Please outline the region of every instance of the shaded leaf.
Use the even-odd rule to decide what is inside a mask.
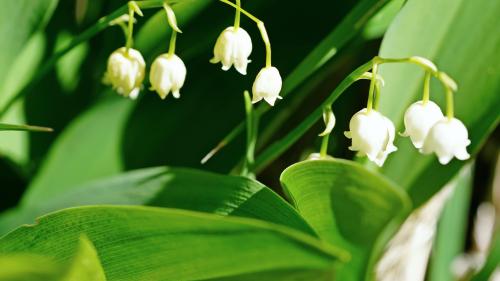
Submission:
[[[2,2],[2,7],[0,10],[0,37],[5,39],[0,41],[0,60],[2,63],[0,66],[0,84],[3,84],[3,80],[6,76],[12,64],[15,60],[18,53],[28,41],[32,34],[44,26],[50,17],[58,2],[57,0],[40,0],[36,1],[26,0],[7,0]]]
[[[59,136],[36,177],[32,181],[22,200],[22,204],[36,204],[39,200],[44,201],[54,196],[65,187],[69,187],[86,181],[86,180],[98,178],[118,173],[122,168],[119,155],[120,132],[123,128],[119,120],[127,115],[133,103],[124,99],[112,99],[95,106],[88,112],[75,120],[71,127],[66,130]]]
[[[101,204],[144,205],[185,209],[218,214],[225,216],[237,216],[254,218],[288,226],[315,236],[313,231],[289,204],[268,188],[256,181],[241,177],[219,175],[196,170],[176,168],[157,167],[139,170],[130,172],[91,183],[73,187],[69,186],[62,186],[51,195],[47,197],[44,193],[34,195],[28,203],[0,216],[0,233],[4,233],[22,224],[31,223],[36,217],[59,209],[76,206]]]

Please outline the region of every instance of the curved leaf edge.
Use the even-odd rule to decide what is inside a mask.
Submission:
[[[334,163],[348,166],[354,169],[365,171],[371,175],[379,178],[386,183],[386,186],[390,188],[393,193],[399,198],[403,208],[399,214],[391,219],[390,221],[379,234],[372,247],[370,256],[368,259],[368,267],[366,271],[365,280],[373,280],[374,268],[379,259],[382,255],[387,244],[397,231],[411,212],[412,208],[412,201],[404,189],[385,176],[372,170],[367,169],[366,167],[359,163],[349,160],[334,158],[333,159],[305,160],[291,165],[282,172],[280,176],[280,181],[282,183],[283,175],[289,171],[296,169],[300,169],[312,162]],[[292,202],[293,206],[296,206],[296,201],[285,186],[283,190],[288,199]]]

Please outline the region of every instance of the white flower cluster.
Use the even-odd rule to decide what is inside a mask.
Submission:
[[[212,63],[221,63],[224,71],[229,70],[233,64],[237,71],[243,75],[246,75],[248,63],[252,61],[248,59],[252,51],[252,42],[248,33],[240,27],[228,27],[221,33],[216,42],[213,53],[214,57],[209,61]],[[279,96],[282,86],[282,79],[277,68],[270,66],[265,66],[258,74],[253,84],[252,91],[253,95],[252,102],[255,103],[263,99],[272,106],[274,105],[276,100],[282,98]]]
[[[436,153],[440,163],[444,165],[448,163],[455,157],[460,160],[467,160],[470,156],[466,149],[470,142],[467,129],[461,121],[455,118],[444,117],[439,107],[432,101],[423,102],[419,101],[411,105],[407,110],[404,117],[404,121],[406,130],[402,135],[409,136],[415,147],[422,153],[427,154]]]
[[[136,99],[142,87],[142,83],[144,79],[146,65],[141,53],[137,50],[130,48],[128,50],[124,47],[122,47],[112,53],[108,59],[107,70],[104,76],[103,82],[112,86],[119,94],[132,99]],[[174,54],[162,54],[154,60],[150,74],[151,89],[157,91],[160,97],[164,100],[170,91],[176,99],[180,97],[179,91],[184,83],[186,75],[186,68],[182,60]]]
[[[109,58],[106,72],[103,81],[113,87],[119,94],[132,99],[137,98],[145,76],[145,62],[139,51],[131,48],[122,47],[112,53]],[[235,69],[244,76],[247,72],[247,66],[250,61],[249,57],[252,51],[252,42],[250,36],[243,28],[231,26],[225,29],[217,39],[214,49],[214,56],[209,62],[214,63],[221,63],[223,70],[227,71],[234,65]],[[156,91],[163,100],[171,91],[174,98],[180,98],[180,90],[184,84],[186,77],[186,66],[178,56],[170,52],[159,56],[153,61],[149,77],[151,85],[150,89]],[[252,102],[255,103],[263,99],[273,107],[277,99],[282,99],[279,95],[282,87],[282,79],[277,68],[270,66],[270,58],[257,75],[252,88],[253,95]],[[174,32],[178,30],[175,20],[170,24],[174,27]],[[124,17],[122,21],[128,21],[130,17]],[[174,19],[174,15],[169,15],[169,20]],[[167,6],[167,12],[174,13]],[[270,48],[267,38],[266,47]]]
[[[404,118],[405,132],[401,135],[409,137],[413,144],[420,152],[425,154],[436,153],[441,164],[448,164],[454,156],[460,160],[465,160],[469,158],[466,148],[470,143],[467,130],[463,123],[459,119],[445,117],[441,111],[438,105],[431,101],[424,102],[418,101],[410,106],[406,111]],[[398,149],[393,144],[395,136],[395,128],[392,122],[378,111],[374,110],[369,111],[365,108],[358,112],[351,118],[349,126],[350,131],[345,132],[346,137],[353,140],[349,150],[358,151],[359,156],[367,156],[371,161],[375,162],[378,166],[382,166],[388,155]]]

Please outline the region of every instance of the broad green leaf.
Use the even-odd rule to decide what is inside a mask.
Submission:
[[[99,104],[77,119],[72,125],[60,135],[47,157],[38,174],[32,181],[22,200],[22,204],[34,204],[38,201],[48,200],[66,187],[72,186],[86,181],[118,173],[122,168],[119,156],[119,138],[123,125],[120,118],[125,118],[134,104],[129,100],[113,98]],[[88,149],[81,149],[84,143]]]
[[[268,188],[256,181],[241,177],[219,175],[196,170],[177,168],[158,167],[134,171],[98,181],[74,187],[68,186],[63,186],[48,197],[44,192],[33,196],[29,202],[0,216],[0,234],[11,230],[20,225],[33,222],[35,218],[41,215],[64,208],[76,206],[102,204],[137,205],[145,205],[184,209],[212,213],[225,216],[237,216],[254,218],[284,225],[315,236],[314,232],[289,204]]]
[[[0,66],[0,84],[3,84],[3,81],[9,71],[12,64],[15,60],[18,54],[19,50],[22,50],[24,46],[28,41],[32,34],[43,27],[50,17],[57,4],[58,0],[39,0],[35,1],[27,0],[5,0],[1,2],[0,17],[0,37],[3,38],[0,43],[0,61],[2,62]]]
[[[62,269],[59,264],[54,261],[50,258],[38,255],[22,253],[14,253],[16,254],[0,255],[0,281],[39,281],[56,280],[56,277],[62,273]]]
[[[62,281],[80,281],[84,280],[101,281],[106,281],[105,275],[97,253],[95,248],[91,241],[84,235],[81,235],[79,241],[78,248],[76,254],[72,259],[71,264],[69,268],[61,280]]]
[[[433,247],[430,265],[429,281],[453,281],[455,278],[452,272],[452,263],[455,258],[464,251],[465,246],[471,191],[472,193],[472,165],[466,165],[452,182],[454,189],[452,196],[447,201],[438,224],[437,233]]]
[[[488,135],[500,121],[500,64],[495,62],[500,61],[500,34],[497,30],[500,25],[500,2],[485,0],[472,1],[464,0],[409,0],[388,30],[384,38],[380,52],[381,57],[404,57],[416,55],[428,58],[435,62],[439,69],[448,73],[458,84],[458,91],[455,96],[455,115],[468,127],[471,144],[467,149],[473,154],[477,152]],[[466,163],[456,160],[445,166],[440,165],[434,156],[423,156],[412,146],[408,138],[401,138],[396,139],[397,152],[390,155],[383,169],[383,173],[407,190],[414,203],[414,207],[418,207],[439,190]],[[381,65],[379,74],[385,79],[385,86],[382,90],[380,105],[382,113],[395,122],[398,131],[403,132],[403,114],[409,105],[421,98],[421,92],[423,81],[423,72],[415,66],[405,65]],[[444,108],[444,93],[438,82],[433,80],[431,87],[431,98],[437,102]]]
[[[351,252],[352,258],[346,265],[338,268],[338,280],[370,280],[373,276],[373,269],[374,263],[381,253],[382,248],[400,224],[411,208],[409,197],[397,186],[378,175],[351,161],[341,160],[310,160],[295,164],[289,167],[282,173],[281,178],[282,185],[299,212],[316,231],[321,238],[332,244],[346,249]]]
[[[21,252],[46,255],[60,261],[67,260],[76,247],[79,235],[83,233],[93,242],[98,253],[108,280],[193,280],[219,278],[260,273],[261,280],[282,280],[272,271],[302,271],[310,273],[308,280],[313,280],[317,277],[328,275],[332,278],[334,268],[337,262],[349,257],[345,252],[327,244],[289,228],[255,220],[239,218],[226,218],[215,215],[172,209],[125,206],[91,206],[67,209],[40,218],[37,224],[21,227],[0,239],[0,254],[11,254]],[[271,272],[269,279],[263,272]]]

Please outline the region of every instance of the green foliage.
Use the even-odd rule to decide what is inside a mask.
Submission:
[[[454,190],[449,200],[445,206],[439,222],[437,235],[433,249],[430,266],[430,280],[435,281],[455,280],[451,270],[453,261],[458,255],[464,251],[465,244],[468,209],[472,188],[472,165],[464,166],[452,183],[454,186]]]
[[[311,225],[317,232],[320,237],[334,245],[339,245],[354,254],[349,263],[339,268],[338,276],[339,280],[364,280],[372,274],[374,260],[381,254],[381,247],[394,232],[410,209],[410,201],[407,195],[398,187],[381,177],[350,161],[340,160],[312,160],[295,164],[286,169],[281,176],[281,181],[287,193],[299,212]]]
[[[50,280],[61,274],[61,269],[56,262],[47,257],[30,254],[18,254],[0,255],[0,280],[5,281],[41,281]]]
[[[500,53],[498,49],[500,42],[500,33],[493,30],[499,23],[500,5],[499,1],[442,1],[424,0],[422,1],[409,1],[396,18],[384,37],[380,52],[381,57],[404,57],[410,55],[420,55],[431,59],[443,70],[449,73],[458,83],[458,91],[455,97],[455,109],[457,116],[469,129],[471,144],[468,149],[470,153],[477,153],[485,139],[500,121],[500,97],[498,93],[500,89],[500,64],[491,62],[500,61]],[[465,163],[457,160],[446,166],[440,165],[433,156],[422,156],[411,145],[408,139],[400,138],[396,142],[399,151],[390,156],[382,172],[408,190],[416,208],[438,191]],[[420,98],[423,72],[413,66],[403,65],[383,65],[379,72],[385,79],[386,85],[382,90],[381,111],[395,122],[398,131],[403,131],[403,114],[409,104]],[[431,98],[444,106],[444,93],[440,85],[434,82],[431,86]],[[431,6],[433,12],[429,13]]]
[[[39,280],[64,281],[75,281],[86,280],[105,281],[106,279],[101,265],[95,249],[93,245],[86,236],[82,235],[79,239],[75,255],[70,259],[69,263],[65,262],[57,262],[52,258],[45,256],[30,254],[8,254],[0,256],[0,280],[5,281],[35,281]]]
[[[0,216],[0,233],[5,233],[22,224],[30,223],[38,216],[64,208],[86,205],[115,204],[120,205],[144,205],[182,209],[212,213],[224,216],[237,216],[254,218],[284,225],[315,236],[314,232],[296,212],[292,207],[267,187],[253,180],[242,177],[225,176],[189,169],[158,167],[160,168],[149,168],[130,172],[106,179],[78,186],[62,186],[51,195],[47,196],[43,193],[36,193],[27,203],[12,211]]]
[[[67,271],[61,281],[77,281],[85,279],[99,281],[107,281],[101,264],[95,248],[91,241],[85,236],[80,236],[77,250],[75,255]]]
[[[497,228],[491,244],[489,254],[482,268],[478,273],[473,276],[472,281],[476,281],[485,280],[490,277],[493,272],[498,268],[498,263],[500,259],[500,232]]]
[[[219,216],[181,210],[146,207],[95,206],[74,208],[54,213],[40,218],[36,225],[22,227],[5,236],[0,242],[0,255],[26,251],[37,254],[46,255],[58,260],[65,260],[69,258],[77,245],[79,235],[84,232],[96,247],[108,280],[195,280],[243,275],[258,273],[260,277],[267,277],[260,272],[271,270],[271,277],[261,280],[276,280],[272,270],[278,270],[283,272],[301,270],[310,273],[309,277],[332,275],[335,262],[344,260],[350,256],[345,252],[292,229],[254,220],[238,218],[223,218]]]
[[[4,39],[0,44],[0,61],[2,61],[0,68],[0,85],[4,82],[3,80],[7,74],[19,51],[28,41],[32,34],[44,26],[49,19],[57,4],[58,0],[42,0],[34,2],[27,0],[21,0],[19,1],[4,1],[0,10],[0,34]]]
[[[179,99],[160,100],[149,88],[148,73],[153,60],[168,49],[171,30],[160,0],[137,1],[145,16],[135,18],[133,47],[143,54],[148,68],[139,99],[132,101],[118,96],[100,82],[110,53],[126,44],[119,27],[108,23],[127,12],[128,4],[110,1],[4,0],[0,14],[0,163],[0,184],[3,198],[0,207],[0,269],[0,280],[126,280],[375,280],[375,267],[387,244],[412,210],[421,206],[454,177],[457,188],[441,218],[428,275],[431,280],[451,280],[450,263],[464,248],[473,174],[466,162],[454,160],[448,166],[439,165],[434,156],[421,156],[408,139],[396,136],[398,151],[391,154],[382,169],[322,155],[321,159],[294,163],[318,149],[321,115],[331,107],[337,121],[332,133],[322,147],[322,151],[348,158],[347,139],[338,137],[348,126],[350,116],[364,106],[368,90],[353,83],[374,77],[373,56],[396,59],[414,56],[426,57],[458,82],[455,114],[468,128],[471,144],[468,148],[473,158],[499,122],[500,47],[500,2],[485,0],[394,0],[322,1],[312,4],[286,3],[282,1],[242,1],[242,7],[263,21],[271,42],[273,63],[283,77],[282,99],[272,108],[265,104],[252,105],[249,93],[256,74],[264,65],[266,53],[257,25],[242,14],[241,25],[252,37],[253,51],[246,77],[208,63],[219,32],[233,24],[235,9],[216,0],[168,0],[182,32],[177,35],[176,53],[189,71]],[[421,98],[423,72],[411,64],[381,65],[378,73],[384,81],[379,110],[395,123],[397,133],[403,131],[403,115],[409,104]],[[486,280],[497,265],[499,244],[497,236],[485,265],[472,280]],[[433,80],[430,97],[445,108],[444,90]],[[215,155],[202,165],[199,161],[215,146]],[[50,128],[17,124],[29,123],[55,128],[51,134],[40,134]]]

